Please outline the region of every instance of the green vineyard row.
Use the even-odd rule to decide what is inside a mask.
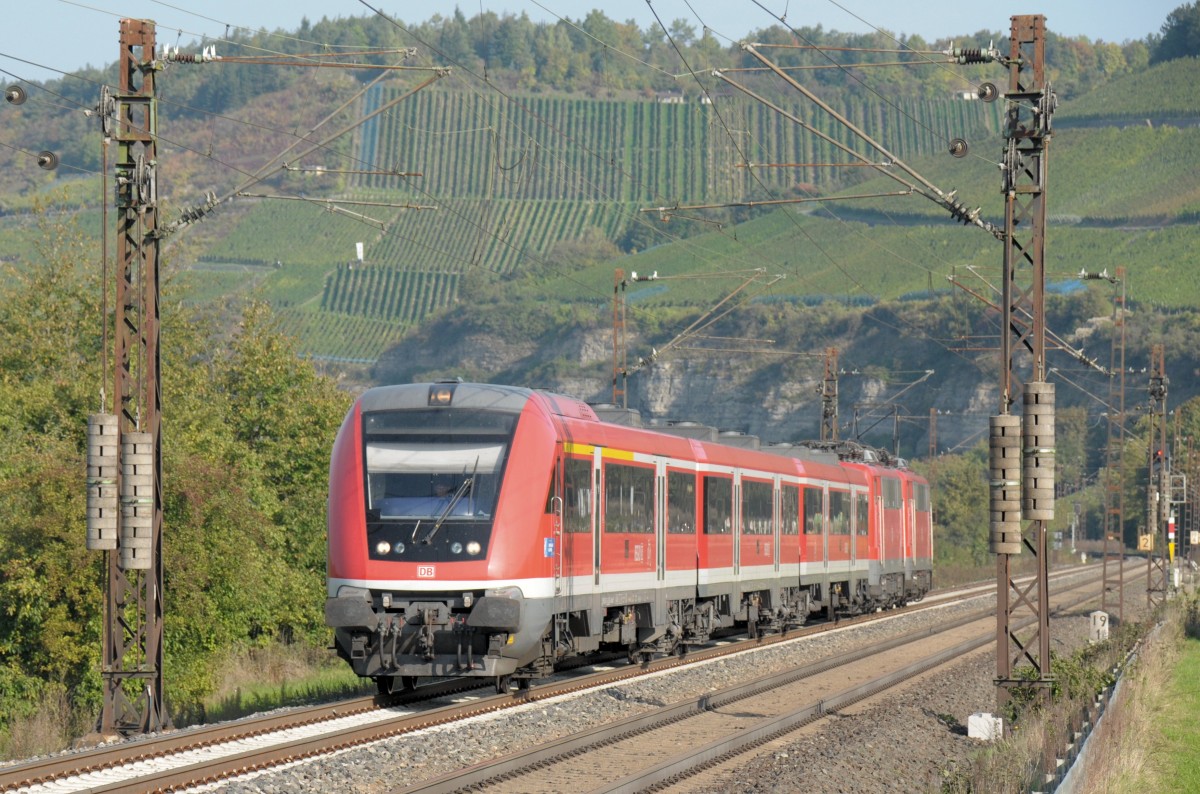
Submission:
[[[406,326],[419,321],[430,313],[453,303],[457,298],[459,275],[454,273],[424,272],[385,266],[341,265],[327,277],[321,304],[322,311],[388,321],[399,326]]]

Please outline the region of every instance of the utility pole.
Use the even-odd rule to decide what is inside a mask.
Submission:
[[[613,354],[612,403],[620,408],[627,408],[627,381],[628,377],[627,356],[626,311],[625,293],[627,284],[623,269],[617,268],[614,274],[614,285],[612,311],[612,340]]]
[[[1146,523],[1146,537],[1138,546],[1147,546],[1147,606],[1152,612],[1165,601],[1169,587],[1168,524],[1166,517],[1169,501],[1165,486],[1169,481],[1170,464],[1167,443],[1166,401],[1169,381],[1165,374],[1164,347],[1159,343],[1152,347],[1148,393],[1149,397],[1148,468]]]
[[[1195,550],[1200,541],[1200,537],[1197,537],[1196,508],[1196,495],[1195,480],[1196,474],[1194,470],[1193,439],[1190,435],[1183,439],[1184,446],[1183,469],[1185,478],[1183,495],[1184,501],[1181,506],[1180,527],[1181,548],[1178,554],[1181,564],[1187,568],[1194,562]]]
[[[931,469],[936,460],[938,447],[937,436],[937,409],[931,406],[929,421],[929,456]]]
[[[1125,392],[1126,292],[1124,267],[1116,267],[1115,292],[1113,302],[1113,325],[1110,356],[1104,496],[1102,587],[1101,610],[1113,615],[1114,600],[1118,626],[1123,622],[1124,520],[1125,516],[1123,455],[1124,445]]]
[[[1040,15],[1012,16],[1006,100],[1005,148],[1002,165],[1005,206],[1001,350],[1000,413],[991,419],[991,520],[990,547],[997,556],[997,625],[996,678],[998,707],[1007,704],[1011,687],[1034,684],[1049,692],[1051,667],[1049,633],[1047,521],[1054,516],[1054,386],[1045,382],[1045,272],[1044,265],[1047,158],[1056,97],[1045,77],[1045,18]],[[1025,548],[1036,557],[1036,575],[1028,585],[1018,584],[1013,574],[1013,557]],[[1017,373],[1017,351],[1023,347],[1032,365],[1023,387],[1024,409],[1020,418],[1009,413],[1021,383]],[[1017,636],[1020,612],[1031,611],[1035,626],[1032,636]],[[1032,678],[1014,676],[1014,665],[1024,660],[1035,670]],[[1031,521],[1023,533],[1022,519]]]
[[[155,25],[149,20],[121,19],[120,28],[119,89],[113,97],[111,119],[102,94],[101,111],[105,136],[116,139],[117,272],[113,404],[119,431],[121,462],[115,477],[121,498],[118,547],[105,552],[108,573],[104,619],[101,733],[154,733],[171,725],[163,703],[163,625],[161,387],[159,344],[159,222],[157,197]]]
[[[821,419],[821,441],[839,441],[838,392],[838,366],[837,349],[829,346],[826,351],[824,377],[820,391],[822,408]]]

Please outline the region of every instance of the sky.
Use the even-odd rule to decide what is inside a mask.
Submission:
[[[1048,28],[1058,34],[1119,43],[1159,32],[1168,14],[1187,0],[1066,0],[967,2],[960,0],[921,0],[913,4],[897,0],[650,0],[489,0],[401,2],[394,0],[367,0],[371,6],[397,19],[410,23],[422,21],[436,14],[452,15],[457,5],[468,18],[482,11],[528,15],[537,23],[562,17],[580,20],[591,8],[602,7],[608,17],[623,21],[634,19],[642,29],[655,24],[655,11],[666,25],[682,17],[699,31],[708,26],[723,44],[742,39],[748,32],[776,22],[768,10],[796,27],[821,25],[828,30],[864,33],[873,27],[904,34],[919,34],[928,40],[989,30],[1007,31],[1013,14],[1045,14]],[[363,16],[374,12],[357,0],[91,0],[7,0],[0,29],[0,79],[51,80],[88,65],[103,66],[118,59],[118,19],[128,16],[155,20],[159,43],[186,45],[201,36],[221,39],[228,27],[295,30],[305,16],[314,23],[322,18]]]

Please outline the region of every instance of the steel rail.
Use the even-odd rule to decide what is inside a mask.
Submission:
[[[10,791],[140,762],[159,759],[190,750],[213,747],[398,705],[407,705],[459,693],[490,684],[491,680],[451,679],[420,686],[415,691],[388,698],[368,696],[159,735],[137,741],[87,750],[0,768],[0,791]],[[726,645],[693,650],[684,657],[667,657],[639,665],[582,675],[567,681],[511,695],[500,695],[474,701],[472,715],[568,693],[834,630],[912,613],[942,605],[949,600],[988,596],[995,588],[984,583],[930,593],[932,600],[920,602],[899,610],[865,614],[811,625],[790,633],[767,635]],[[318,754],[308,744],[290,743],[273,763],[266,751],[240,754],[209,763],[207,773],[192,765],[182,767],[204,779],[218,779]],[[410,716],[413,724],[397,726],[374,738],[382,738],[461,718],[455,707],[445,707]],[[141,777],[133,788],[118,784],[90,790],[101,791],[148,790],[149,779]],[[211,770],[233,758],[240,759],[240,768],[222,775]],[[1090,572],[1093,565],[1056,571],[1058,577]],[[182,784],[164,774],[156,785],[163,790]],[[337,744],[339,748],[374,740],[361,731],[354,742]],[[181,783],[197,782],[195,775]],[[398,716],[393,722],[401,723],[406,717]],[[328,749],[331,740],[327,734],[324,740]]]
[[[494,759],[408,787],[393,790],[395,794],[441,794],[481,788],[498,781],[512,779],[587,751],[674,723],[879,654],[992,617],[995,607],[975,612],[941,624],[912,631],[858,651],[840,654],[794,669],[768,675],[761,678],[588,730],[528,751]],[[802,726],[987,644],[993,639],[990,630],[979,637],[964,642],[893,672],[847,689],[783,715],[768,718],[752,728],[735,733],[594,790],[594,794],[640,791],[691,773]],[[1092,593],[1058,608],[1059,612],[1096,599],[1097,594]],[[1067,591],[1091,586],[1094,582],[1090,579],[1071,585]]]

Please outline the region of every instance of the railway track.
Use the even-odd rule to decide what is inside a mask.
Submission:
[[[925,601],[902,610],[860,616],[835,623],[816,624],[784,636],[775,635],[693,651],[685,659],[667,658],[640,665],[559,677],[520,696],[481,694],[466,681],[439,681],[385,702],[376,697],[366,697],[163,735],[17,765],[0,769],[0,791],[75,791],[120,792],[177,790],[323,755],[424,728],[587,689],[827,631],[907,614],[954,600],[985,596],[994,592],[994,585],[981,585],[933,594]],[[1057,575],[1079,575],[1081,569],[1072,569]]]
[[[586,791],[596,794],[638,792],[669,784],[828,716],[858,702],[904,684],[919,675],[994,642],[993,611],[984,610],[930,628],[911,632],[862,650],[704,694],[522,752],[484,762],[464,770],[409,787],[395,789],[393,794],[449,794],[460,791],[493,791],[499,794],[521,794],[532,791]],[[1097,598],[1092,582],[1085,582],[1054,595],[1054,612],[1072,609]],[[608,781],[595,788],[579,786],[579,781]],[[1088,587],[1087,595],[1068,598],[1066,594]],[[626,772],[614,780],[614,769]]]

